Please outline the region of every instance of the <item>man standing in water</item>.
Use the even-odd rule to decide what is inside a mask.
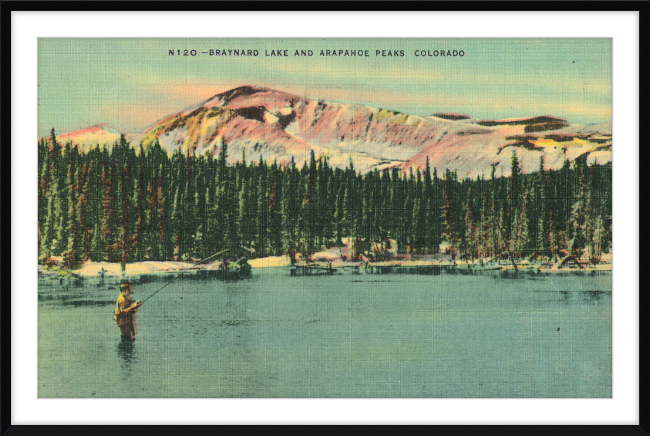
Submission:
[[[133,302],[130,296],[133,291],[133,283],[124,283],[120,285],[120,294],[117,300],[114,318],[121,332],[121,339],[124,341],[131,341],[135,340],[135,334],[137,333],[137,329],[135,321],[135,315],[142,302],[139,301]]]

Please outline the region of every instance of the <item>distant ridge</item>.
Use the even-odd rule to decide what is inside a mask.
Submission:
[[[439,171],[457,170],[461,177],[490,176],[493,164],[502,167],[505,175],[509,174],[512,151],[516,152],[525,172],[537,171],[542,156],[547,168],[560,168],[566,159],[572,160],[585,154],[589,162],[610,163],[612,156],[611,123],[596,125],[572,125],[564,119],[550,115],[496,120],[478,120],[462,114],[438,112],[429,117],[415,116],[388,109],[307,99],[281,90],[245,85],[223,92],[174,114],[168,115],[142,132],[127,135],[133,146],[141,146],[146,150],[158,141],[168,152],[218,153],[223,144],[228,144],[228,154],[231,162],[242,159],[276,161],[280,164],[287,164],[293,159],[300,164],[305,161],[313,150],[317,157],[326,157],[332,166],[343,168],[354,162],[355,168],[363,172],[395,167],[407,170],[412,167],[424,167],[427,161]],[[120,132],[107,124],[99,124],[82,130],[61,135],[61,141],[70,140],[84,146],[118,141]]]
[[[472,118],[468,115],[466,115],[451,113],[436,113],[431,116],[435,117],[448,120],[455,120],[453,121],[469,119]]]

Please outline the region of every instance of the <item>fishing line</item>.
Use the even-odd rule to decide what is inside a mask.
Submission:
[[[141,305],[159,292],[177,279],[177,278],[182,276],[185,272],[186,271],[184,271],[177,275],[168,282],[163,286],[148,297],[146,299],[142,301]],[[193,264],[190,268],[195,266],[208,260],[212,258],[229,250],[230,249],[225,249]]]

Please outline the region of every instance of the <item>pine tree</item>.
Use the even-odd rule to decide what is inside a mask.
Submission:
[[[104,191],[102,181],[102,169],[108,164],[108,153],[105,147],[102,151],[98,145],[90,151],[89,156],[91,167],[91,178],[92,180],[91,193],[88,197],[89,204],[87,209],[88,217],[88,227],[92,228],[90,260],[95,261],[104,261],[105,250],[102,229],[102,225],[104,209]]]
[[[205,168],[199,167],[195,179],[195,187],[192,200],[196,218],[194,228],[194,243],[193,254],[195,258],[200,259],[206,258],[210,249],[209,244],[209,235],[207,234],[208,218],[208,211],[207,204],[210,194],[210,186],[206,186],[204,174]]]
[[[522,176],[522,171],[516,151],[513,151],[511,159],[511,168],[510,185],[510,189],[511,197],[510,204],[514,205],[518,205],[522,196],[523,191],[521,178]]]
[[[415,253],[421,253],[424,247],[423,237],[425,233],[425,228],[424,230],[426,208],[421,207],[422,200],[415,194],[415,197],[412,215],[410,237],[411,245]]]
[[[191,257],[195,250],[194,244],[194,240],[196,233],[196,215],[194,206],[195,202],[194,188],[195,184],[195,156],[190,150],[185,157],[187,162],[187,174],[184,182],[183,203],[183,233],[185,237],[183,242],[185,246],[183,252],[186,259]],[[201,194],[204,195],[203,191]]]
[[[267,176],[267,171],[261,156],[260,157],[260,169],[259,173],[260,181],[260,186],[257,198],[257,212],[255,221],[256,225],[256,245],[257,255],[260,257],[265,257],[271,255],[272,248],[269,238],[270,223],[269,204],[268,206],[269,198]]]
[[[555,215],[554,223],[555,227],[556,252],[563,250],[570,250],[570,240],[572,236],[570,234],[570,217],[574,195],[573,190],[573,184],[571,180],[571,173],[570,162],[565,159],[563,166],[555,179],[556,185],[556,192],[555,201],[553,207]]]
[[[444,224],[443,237],[449,246],[448,250],[454,260],[457,252],[458,244],[458,233],[456,225],[456,202],[455,189],[456,175],[447,168],[445,176],[445,186],[443,194],[443,216]]]
[[[347,181],[345,188],[344,197],[343,215],[342,226],[345,236],[351,240],[356,237],[355,206],[355,199],[353,182]]]
[[[601,214],[602,218],[602,225],[600,235],[600,249],[602,253],[606,253],[611,250],[612,242],[612,167],[610,162],[609,164],[599,167],[598,172],[598,180],[605,185],[601,188],[602,194],[602,210]]]
[[[43,234],[41,244],[41,249],[40,254],[42,263],[46,263],[53,254],[54,252],[54,244],[56,237],[55,229],[56,211],[56,206],[58,194],[58,181],[55,177],[51,185],[51,188],[47,196],[47,207],[43,229]]]
[[[216,162],[210,153],[208,156],[207,166],[204,178],[205,188],[206,192],[204,208],[205,224],[200,230],[204,233],[203,237],[206,254],[209,255],[214,252],[221,251],[216,247],[220,246],[217,237],[216,192],[217,188],[216,177]],[[201,194],[197,189],[197,196]],[[196,230],[198,235],[199,229]]]
[[[412,189],[411,190],[409,180],[405,180],[405,186],[406,196],[404,204],[403,215],[401,219],[401,223],[400,236],[398,240],[398,245],[404,247],[406,253],[412,253],[413,249],[413,235],[412,231],[413,227],[413,216],[412,212],[415,206],[415,201]]]
[[[49,200],[50,188],[50,178],[51,164],[49,146],[47,142],[42,139],[39,143],[39,170],[38,193],[38,241],[39,255],[41,252],[41,244],[44,233],[44,229]],[[51,244],[51,240],[47,244]]]
[[[317,227],[316,222],[316,210],[318,206],[318,200],[316,197],[316,168],[315,153],[311,149],[309,165],[304,184],[304,191],[300,216],[301,224],[299,227],[302,235],[300,239],[303,256],[308,260],[315,251],[315,243]]]
[[[147,191],[147,204],[146,223],[148,224],[147,239],[147,250],[149,253],[151,259],[160,260],[161,258],[161,254],[159,250],[158,231],[159,205],[158,205],[160,176],[155,173],[149,181]]]
[[[145,203],[145,175],[146,169],[145,154],[141,144],[140,146],[138,172],[135,188],[133,206],[134,208],[135,222],[133,244],[134,261],[140,261],[144,260],[145,256],[144,250],[145,218],[144,201]]]
[[[229,167],[227,164],[227,144],[223,141],[218,158],[218,165],[220,185],[218,196],[218,205],[220,227],[224,229],[223,238],[224,236],[224,247],[234,248],[239,246],[239,231],[237,228],[238,216],[238,212],[236,192],[236,174],[239,167]]]
[[[284,250],[289,256],[291,263],[295,263],[295,256],[297,248],[297,242],[296,238],[297,234],[296,197],[295,196],[296,192],[294,188],[294,175],[295,165],[292,159],[292,163],[290,168],[285,169],[285,179],[283,183],[282,202],[282,227],[281,236],[282,246]]]
[[[548,258],[552,257],[555,243],[553,230],[554,230],[552,207],[551,206],[549,176],[545,168],[544,157],[540,157],[540,165],[538,173],[539,181],[539,185],[538,196],[539,200],[536,205],[537,213],[538,230],[537,245],[540,254]],[[534,220],[531,224],[537,224]]]
[[[67,168],[67,176],[64,177],[61,189],[57,197],[56,220],[57,224],[56,231],[55,254],[62,255],[67,250],[70,226],[69,223],[70,218],[69,214],[70,208],[70,191],[68,188],[76,183],[75,178],[75,172],[77,164],[76,153],[72,153],[77,149],[72,147],[71,143],[67,143],[65,147],[65,152],[64,159],[59,159],[59,172],[62,178],[65,173]]]
[[[494,211],[491,207],[490,195],[489,190],[485,187],[483,194],[481,213],[478,245],[479,257],[486,257],[494,255],[493,242],[493,236],[492,234],[494,226],[493,219],[494,221]]]
[[[251,201],[248,180],[241,181],[241,187],[239,188],[238,201],[237,227],[239,231],[239,239],[242,247],[250,247],[253,238],[252,225],[251,207]]]
[[[68,179],[73,182],[70,187],[68,225],[68,229],[67,233],[68,237],[67,250],[64,254],[64,266],[67,268],[72,269],[76,268],[79,264],[82,256],[81,255],[82,248],[81,243],[81,238],[79,222],[77,218],[77,198],[78,184],[76,181],[78,178],[79,168],[76,161],[71,159],[70,163],[71,167],[77,166],[73,173],[74,175]]]
[[[345,212],[346,196],[346,187],[344,183],[339,183],[339,187],[335,202],[334,223],[335,221],[335,245],[342,245],[342,239],[344,236],[344,229],[346,216]]]
[[[464,223],[465,231],[462,240],[462,251],[467,258],[471,258],[472,262],[475,256],[477,241],[477,229],[474,222],[474,218],[472,208],[472,196],[470,191],[467,196],[465,207]]]
[[[522,196],[519,201],[515,217],[515,222],[513,226],[512,243],[512,251],[521,257],[525,252],[528,239],[528,228],[526,206],[526,191],[524,191]]]
[[[336,194],[332,189],[331,185],[332,181],[332,172],[328,162],[327,158],[322,158],[318,164],[316,187],[316,191],[317,205],[315,215],[317,229],[316,234],[318,248],[322,245],[330,246],[334,238],[334,217]]]
[[[104,261],[113,262],[117,261],[115,254],[116,253],[115,238],[116,234],[115,219],[115,193],[113,189],[113,180],[109,166],[105,165],[102,172],[102,184],[104,192],[103,201],[102,238],[105,252],[104,255]],[[111,167],[116,163],[111,157]]]
[[[275,161],[271,167],[270,171],[271,187],[270,185],[269,212],[269,231],[270,245],[272,248],[273,254],[277,255],[282,252],[281,229],[282,231],[282,177]]]
[[[121,170],[119,180],[120,201],[119,224],[118,245],[117,245],[122,272],[125,272],[126,264],[129,261],[132,241],[130,222],[130,199],[128,189],[128,181],[130,174],[128,166],[125,165]]]
[[[432,240],[431,243],[433,247],[433,252],[435,253],[439,252],[440,244],[442,240],[442,192],[440,179],[438,178],[437,169],[434,167],[433,174],[431,208],[431,226],[433,230]]]
[[[580,258],[583,254],[588,241],[587,225],[588,221],[588,208],[589,198],[588,193],[589,185],[585,176],[586,164],[585,159],[582,157],[576,160],[576,166],[578,190],[578,196],[571,209],[571,213],[570,224],[572,232],[572,238],[570,242],[570,253]]]
[[[103,252],[101,237],[101,233],[99,224],[95,224],[92,231],[92,236],[90,252],[90,261],[98,261],[103,260],[101,256]]]
[[[183,259],[185,253],[184,250],[184,225],[183,220],[184,216],[183,209],[183,200],[180,186],[175,190],[171,219],[171,225],[173,230],[174,246],[174,258],[179,261]]]
[[[168,216],[169,214],[169,197],[167,193],[164,177],[159,176],[158,189],[158,193],[156,203],[158,206],[157,214],[158,212],[158,242],[156,251],[158,251],[160,260],[167,260],[172,258],[172,253],[170,249],[170,232],[168,228],[169,222]],[[162,168],[159,173],[162,174]]]
[[[89,200],[92,195],[93,181],[92,167],[89,163],[79,172],[83,175],[79,182],[80,194],[78,204],[78,211],[80,231],[82,236],[82,260],[85,261],[91,260],[91,244],[93,229],[90,224],[88,213]]]

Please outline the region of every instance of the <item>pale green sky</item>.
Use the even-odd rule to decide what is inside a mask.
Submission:
[[[62,133],[106,122],[126,133],[138,132],[165,116],[226,90],[246,84],[271,87],[310,98],[387,108],[425,117],[437,112],[456,112],[487,119],[518,117],[549,114],[565,118],[574,123],[597,123],[611,121],[612,87],[612,39],[39,39],[39,135],[44,135],[53,127]],[[259,57],[168,56],[169,49],[207,51],[211,49],[258,49]],[[370,50],[370,57],[319,57],[320,49]],[[463,57],[415,57],[415,50],[444,50],[464,50]],[[404,57],[375,56],[375,50],[404,50]],[[289,58],[265,57],[265,51],[289,49]],[[313,50],[313,57],[294,57],[295,49]]]

